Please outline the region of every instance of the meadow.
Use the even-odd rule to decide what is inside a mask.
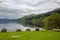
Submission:
[[[60,40],[60,32],[50,31],[27,31],[23,32],[0,32],[0,40]]]

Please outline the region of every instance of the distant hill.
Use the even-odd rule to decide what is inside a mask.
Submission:
[[[12,20],[16,20],[14,19],[10,19],[6,18],[2,19],[0,17],[0,23],[8,23],[12,21]]]
[[[51,15],[53,12],[58,13],[60,14],[60,8],[56,8],[55,10],[48,12],[36,15],[37,14],[26,15],[23,17],[19,19],[16,20],[20,20],[23,19],[30,20],[35,17],[38,18],[38,17],[43,18]]]
[[[44,17],[45,18],[49,16],[53,13],[57,13],[60,14],[60,8],[58,8],[52,11],[40,14],[35,15],[37,14],[25,15],[24,17],[17,19],[18,22],[27,23],[25,24],[29,23],[34,25],[41,26],[39,27],[43,26],[44,21]]]

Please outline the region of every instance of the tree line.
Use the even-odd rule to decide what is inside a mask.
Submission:
[[[54,10],[54,11],[41,14],[37,15],[33,14],[26,16],[23,17],[19,19],[17,19],[17,21],[25,23],[30,23],[36,26],[42,27],[46,29],[47,30],[52,30],[53,28],[60,29],[60,9],[56,10]]]

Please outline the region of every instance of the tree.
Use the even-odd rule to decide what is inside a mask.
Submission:
[[[7,30],[8,29],[4,28],[0,31],[3,32],[7,32]]]
[[[60,14],[56,13],[52,13],[49,17],[45,18],[44,27],[46,29],[53,30],[51,29],[56,28],[60,29]]]
[[[35,26],[37,24],[37,20],[38,19],[34,18],[33,17],[32,22]]]

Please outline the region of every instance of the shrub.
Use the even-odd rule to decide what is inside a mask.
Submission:
[[[16,32],[21,32],[21,29],[17,29]]]
[[[39,31],[39,28],[36,28],[35,31]]]
[[[56,29],[60,29],[60,14],[56,13],[52,13],[52,14],[44,19],[44,28],[47,30],[53,30],[55,28]]]
[[[2,32],[6,32],[7,30],[8,29],[4,28],[0,31]]]
[[[30,29],[26,29],[26,31],[32,31]]]

